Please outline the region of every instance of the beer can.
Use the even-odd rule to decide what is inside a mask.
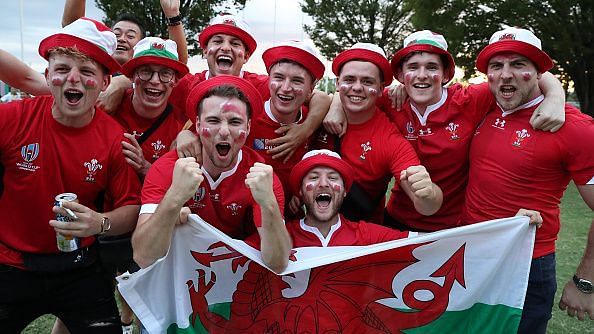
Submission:
[[[60,251],[65,252],[71,252],[77,250],[80,246],[80,239],[77,237],[69,236],[65,236],[57,232],[56,231],[57,246]],[[74,202],[78,203],[77,195],[73,193],[63,193],[56,196],[55,199],[54,206],[61,207],[63,202]],[[56,220],[62,222],[73,222],[75,218],[67,214],[65,215],[56,212]]]

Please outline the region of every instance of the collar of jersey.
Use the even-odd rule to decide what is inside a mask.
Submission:
[[[442,94],[440,99],[437,103],[427,106],[424,115],[421,115],[417,108],[414,106],[412,102],[410,102],[410,105],[413,111],[416,115],[420,122],[422,126],[425,126],[428,118],[431,113],[432,112],[438,109],[445,104],[448,94],[446,87],[442,87]]]
[[[532,107],[540,103],[544,100],[544,95],[539,95],[539,96],[528,102],[513,109],[506,111],[504,111],[502,107],[497,103],[498,107],[502,110],[502,116],[505,117],[519,110],[520,110]]]
[[[210,78],[211,78],[211,76],[209,70],[206,70],[205,77],[206,80]],[[244,74],[243,68],[241,71],[240,69],[240,73],[238,77],[243,78]]]
[[[328,234],[324,239],[324,237],[321,233],[318,228],[307,225],[305,223],[304,219],[300,219],[300,226],[303,230],[311,233],[318,237],[322,245],[322,247],[327,247],[330,242],[334,232],[341,226],[341,220],[339,215],[337,223],[332,225]]]
[[[280,124],[281,125],[286,125],[289,123],[282,123],[277,120],[274,116],[271,110],[270,103],[271,103],[270,100],[267,100],[264,104],[264,109],[267,116],[273,121]],[[302,111],[301,106],[299,109],[298,120],[293,123],[298,123],[302,120],[303,114],[302,116]]]
[[[237,161],[234,167],[231,169],[227,171],[222,172],[218,179],[215,182],[213,179],[209,174],[206,169],[202,166],[201,168],[206,178],[209,183],[210,187],[211,190],[215,190],[220,184],[225,179],[233,175],[236,171],[239,165],[242,160],[242,151],[241,149],[238,153]]]

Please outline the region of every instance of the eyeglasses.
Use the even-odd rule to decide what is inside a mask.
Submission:
[[[159,74],[158,75],[159,80],[163,83],[169,83],[174,78],[175,72],[171,70],[167,69],[162,69],[158,71],[151,70],[150,68],[143,68],[138,70],[137,69],[136,75],[137,73],[138,78],[143,81],[147,81],[151,80],[154,74],[155,73]]]

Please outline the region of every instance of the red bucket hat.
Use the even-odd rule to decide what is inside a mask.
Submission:
[[[247,23],[239,17],[227,13],[221,14],[215,17],[210,21],[208,26],[199,34],[198,38],[201,48],[205,49],[211,37],[216,34],[225,34],[234,36],[240,39],[245,44],[248,54],[252,54],[257,46],[256,40],[250,32]]]
[[[230,85],[235,87],[241,91],[246,96],[252,111],[252,115],[256,115],[263,112],[263,100],[257,89],[247,80],[235,76],[227,75],[220,75],[201,82],[193,87],[190,92],[186,104],[186,114],[190,120],[195,120],[197,115],[197,109],[200,102],[203,98],[211,89],[219,86]]]
[[[180,78],[186,75],[189,71],[188,67],[183,63],[178,61],[177,44],[171,40],[166,40],[156,37],[146,37],[138,42],[134,48],[134,54],[133,58],[124,64],[122,68],[122,73],[128,77],[132,77],[137,67],[147,64],[156,64],[165,66],[174,70],[178,73],[178,77]]]
[[[116,36],[109,27],[100,22],[87,18],[82,17],[62,28],[60,32],[49,36],[41,41],[38,49],[39,53],[44,59],[49,60],[49,51],[55,47],[75,48],[108,69],[109,73],[113,74],[121,70],[120,64],[111,57],[116,48],[117,42]]]
[[[497,54],[508,52],[520,54],[533,62],[537,68],[539,73],[543,73],[549,70],[553,67],[553,62],[549,56],[542,49],[541,40],[528,30],[514,27],[510,27],[494,33],[490,39],[489,44],[478,54],[476,62],[476,66],[479,71],[486,74],[489,60]]]
[[[423,30],[412,33],[404,41],[404,47],[396,52],[391,61],[391,68],[397,80],[402,70],[402,60],[408,55],[413,52],[425,52],[439,54],[447,56],[448,64],[444,64],[447,68],[447,73],[445,73],[450,80],[454,77],[455,71],[455,62],[451,54],[447,51],[448,45],[444,37],[441,35],[428,30]]]
[[[391,68],[384,51],[378,45],[367,43],[356,43],[349,49],[344,51],[337,55],[332,64],[332,70],[335,75],[338,76],[343,65],[348,62],[354,60],[366,61],[375,64],[380,70],[383,76],[385,86],[392,84],[393,76]]]
[[[307,70],[312,76],[314,80],[318,80],[322,78],[325,70],[325,66],[319,58],[319,53],[313,45],[300,41],[287,41],[277,46],[267,49],[262,56],[264,62],[268,73],[273,65],[282,60],[285,59],[293,61],[299,64]]]
[[[313,168],[322,166],[334,169],[340,174],[343,179],[345,187],[345,191],[348,192],[353,182],[354,172],[351,166],[341,158],[338,153],[324,149],[319,150],[313,150],[306,153],[303,157],[293,168],[290,174],[289,181],[290,190],[297,196],[304,177]]]

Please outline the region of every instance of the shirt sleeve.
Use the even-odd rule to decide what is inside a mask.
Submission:
[[[588,116],[581,114],[576,108],[572,112],[578,116],[570,115],[570,111],[566,107],[567,113],[567,120],[564,126],[560,129],[558,134],[561,140],[558,141],[563,157],[564,168],[568,171],[576,185],[594,184],[594,156],[592,148],[592,143],[594,143],[594,120]]]
[[[153,163],[145,178],[141,194],[141,202],[143,206],[143,211],[144,211],[145,206],[150,206],[154,208],[160,203],[171,184],[172,180],[172,173],[171,162],[167,154]],[[152,212],[142,212],[145,213],[150,213]]]
[[[389,138],[389,142],[384,147],[389,150],[390,150],[387,155],[391,158],[388,162],[393,176],[397,179],[399,179],[401,171],[406,169],[411,166],[420,165],[420,161],[416,153],[411,144],[402,137],[395,129]]]
[[[17,123],[17,115],[22,112],[23,106],[23,101],[15,101],[17,102],[0,103],[0,152],[3,152],[8,146],[11,142],[14,135],[14,130],[18,128]]]

